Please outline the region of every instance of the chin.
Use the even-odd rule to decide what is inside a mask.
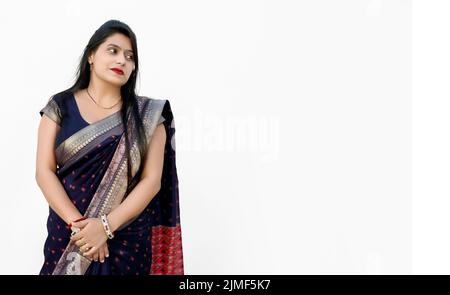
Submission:
[[[116,77],[116,78],[107,77],[107,78],[103,79],[107,82],[115,86],[119,86],[120,87],[126,84],[127,80],[125,80],[125,78]]]

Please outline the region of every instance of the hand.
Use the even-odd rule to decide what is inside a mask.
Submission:
[[[105,258],[105,257],[109,257],[109,252],[107,243],[105,242],[95,253],[90,256],[85,256],[88,258],[95,261],[99,261],[102,263],[104,262]]]
[[[72,227],[81,228],[79,232],[71,237],[71,241],[74,241],[77,246],[79,246],[84,256],[100,259],[102,261],[106,255],[104,246],[106,245],[106,252],[107,248],[106,242],[108,238],[106,234],[100,219],[98,218],[88,218],[78,222],[72,222]]]

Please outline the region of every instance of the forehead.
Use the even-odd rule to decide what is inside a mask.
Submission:
[[[105,40],[102,44],[102,46],[106,47],[107,46],[113,46],[115,45],[119,47],[124,50],[127,50],[132,51],[132,48],[130,39],[126,36],[122,34],[118,33],[116,33],[105,39]]]

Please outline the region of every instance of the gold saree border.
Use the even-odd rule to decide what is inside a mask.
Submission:
[[[119,113],[112,114],[112,115],[100,121],[87,126],[76,132],[70,136],[65,140],[61,143],[58,146],[55,150],[55,154],[58,164],[64,165],[68,161],[72,158],[79,153],[84,153],[87,146],[88,148],[90,143],[95,139],[105,134],[109,131],[122,124],[119,111]]]

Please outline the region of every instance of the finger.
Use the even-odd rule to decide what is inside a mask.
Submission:
[[[82,238],[80,239],[76,241],[75,240],[75,245],[79,247],[81,247],[85,244],[87,243],[85,242],[84,238]]]
[[[93,260],[97,262],[99,259],[99,251],[96,251],[92,256]]]
[[[87,244],[83,244],[83,245],[79,247],[79,250],[84,253],[85,251],[86,253],[89,248]]]
[[[105,254],[103,246],[102,248],[101,246],[98,252],[98,258],[101,263],[103,263],[105,258]]]
[[[80,247],[80,251],[84,254],[88,252],[91,248],[88,244],[86,244]],[[88,255],[92,257],[92,254]]]
[[[76,227],[72,227],[71,230],[71,232],[70,237],[71,237],[78,233],[79,231],[80,233],[80,229]]]
[[[98,249],[95,247],[90,248],[86,253],[85,251],[83,254],[84,256],[88,256],[92,255],[96,252],[97,252]]]
[[[105,243],[104,248],[105,253],[105,257],[109,257],[109,251],[107,243]]]
[[[84,234],[84,233],[82,230],[80,231],[72,236],[71,235],[70,240],[75,241],[79,240],[79,239],[83,238]]]
[[[87,230],[88,229],[84,228],[82,229],[74,235],[70,237],[70,240],[75,241],[80,239],[86,236],[86,232]]]
[[[88,220],[79,221],[81,222],[74,223],[72,229],[76,228],[77,230],[78,228],[78,232],[74,233],[76,234],[71,235],[70,240],[77,240],[84,236],[84,227],[93,219],[86,219]]]

